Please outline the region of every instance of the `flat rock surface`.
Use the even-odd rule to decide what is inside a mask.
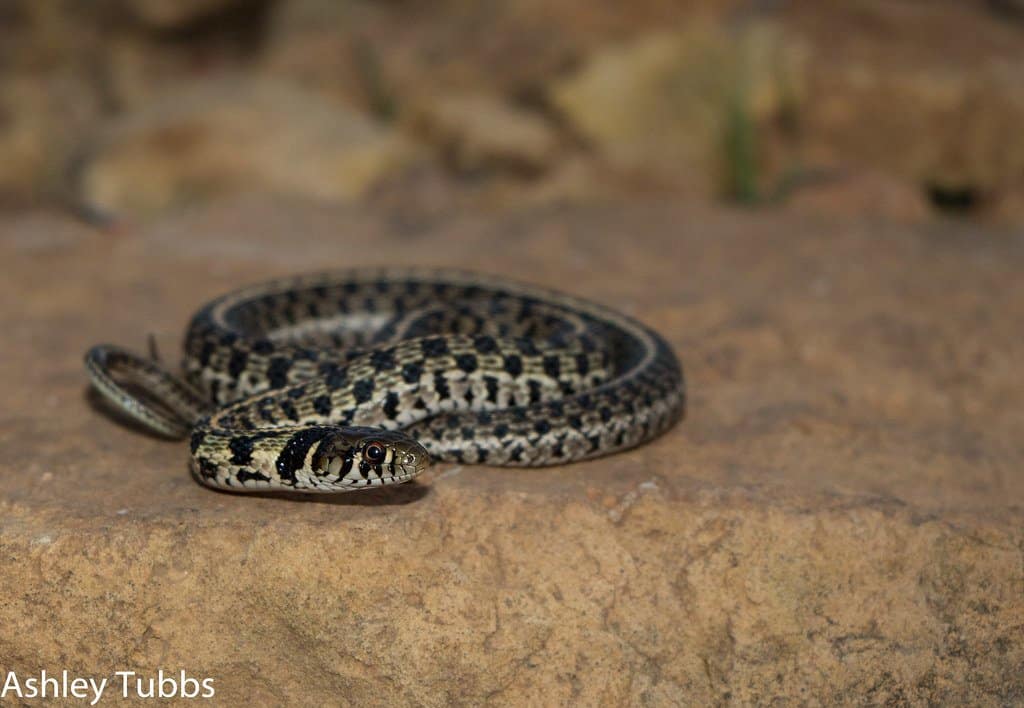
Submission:
[[[0,667],[28,675],[43,669],[103,678],[123,669],[154,676],[159,669],[213,678],[218,700],[278,704],[696,704],[764,701],[1012,704],[1024,701],[1024,285],[1024,242],[1019,235],[947,223],[913,228],[662,205],[550,209],[499,216],[438,217],[431,223],[293,202],[245,198],[139,230],[106,234],[44,212],[0,221],[3,407],[0,411]],[[360,264],[418,264],[473,268],[568,290],[627,310],[663,332],[681,356],[691,393],[686,421],[658,441],[632,452],[558,469],[526,470],[437,466],[418,483],[376,492],[307,500],[230,495],[201,488],[187,474],[187,446],[142,435],[107,418],[91,403],[80,358],[88,346],[105,340],[142,350],[151,332],[173,362],[190,313],[215,294],[272,276]]]

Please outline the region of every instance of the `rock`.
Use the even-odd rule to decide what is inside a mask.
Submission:
[[[51,214],[1,218],[0,256],[13,265],[0,283],[1,312],[0,524],[2,656],[5,670],[108,676],[121,669],[155,677],[160,670],[210,678],[224,704],[670,704],[758,703],[1009,705],[1024,702],[1024,504],[1019,323],[1024,317],[1024,251],[1004,232],[946,222],[906,228],[877,220],[814,221],[784,213],[725,213],[679,204],[544,209],[503,216],[467,213],[429,225],[396,223],[389,214],[246,195],[137,231],[103,235]],[[89,404],[80,354],[97,341],[140,347],[154,330],[168,360],[191,313],[204,301],[233,287],[274,275],[370,262],[475,268],[556,286],[634,313],[666,335],[683,360],[691,386],[687,420],[650,446],[583,464],[539,471],[442,466],[418,483],[381,492],[310,500],[232,496],[201,488],[186,473],[187,445],[148,438],[113,422]]]
[[[930,70],[870,68],[861,65],[829,72],[827,77],[817,77],[814,92],[817,97],[807,115],[807,134],[817,150],[843,156],[848,164],[856,160],[899,178],[949,189],[969,188],[982,193],[997,191],[1016,181],[1024,171],[1024,148],[1014,136],[1024,118],[1024,93],[1013,75],[982,71],[942,72]],[[865,127],[864,105],[880,106],[870,121],[871,129]]]
[[[330,99],[278,82],[219,77],[168,92],[153,104],[114,123],[87,148],[79,185],[80,200],[92,210],[121,215],[144,215],[218,195],[245,190],[270,190],[331,200],[350,200],[360,197],[378,181],[415,160],[417,149],[399,134]]]
[[[181,28],[213,15],[246,5],[254,7],[264,4],[262,0],[121,0],[128,12],[150,27],[163,30]]]
[[[1024,223],[1024,180],[1020,183],[1008,185],[1003,189],[987,197],[980,205],[979,215],[985,220],[1008,227],[1018,227]]]
[[[35,3],[19,0],[0,4],[0,157],[0,205],[25,204],[58,198],[64,183],[64,168],[80,134],[92,128],[102,111],[102,100],[90,80],[88,57],[95,43],[75,22],[61,3]]]
[[[25,198],[38,191],[55,161],[50,146],[55,133],[54,126],[46,120],[50,105],[45,88],[28,79],[8,79],[0,92],[0,193],[9,199],[17,197]]]
[[[994,13],[1002,15],[1017,20],[1024,18],[1024,3],[1020,0],[988,0],[988,4]]]
[[[751,172],[760,189],[767,180],[764,174],[774,168],[765,161],[767,154],[755,144],[742,156],[730,152],[730,146],[741,141],[763,140],[763,133],[785,114],[795,111],[803,75],[798,42],[787,40],[776,27],[766,24],[751,24],[736,32],[704,23],[683,31],[651,33],[630,43],[596,53],[579,73],[552,83],[549,97],[568,122],[612,166],[625,173],[635,173],[642,179],[680,184],[704,197],[733,191],[737,170]]]
[[[788,208],[801,213],[828,214],[834,218],[843,217],[857,219],[867,216],[897,223],[917,223],[927,220],[933,216],[924,191],[916,182],[900,180],[883,173],[864,170],[856,171],[839,170],[834,172],[824,172],[818,175],[807,175],[783,198]]]
[[[430,143],[436,145],[460,171],[501,170],[516,172],[538,173],[549,166],[557,157],[558,139],[550,125],[538,115],[509,105],[495,98],[484,95],[451,95],[438,98],[420,107],[411,119],[415,129]]]
[[[104,91],[116,117],[146,109],[159,102],[170,93],[186,90],[193,84],[217,80],[219,75],[252,73],[252,61],[258,53],[252,45],[253,28],[249,27],[233,32],[216,32],[204,33],[189,41],[154,41],[153,35],[132,25],[117,32],[109,32],[103,44],[100,77]]]
[[[31,75],[0,76],[0,200],[6,198],[22,203],[60,196],[66,182],[67,163],[73,152],[75,131],[86,131],[94,125],[99,109],[99,101],[75,75],[53,75],[43,80]]]
[[[727,12],[733,4],[728,0],[702,0],[698,3],[667,3],[662,0],[636,0],[627,7],[576,0],[546,3],[518,0],[491,7],[475,3],[445,1],[426,6],[384,2],[365,3],[342,0],[290,0],[275,4],[268,27],[264,71],[361,104],[369,110],[381,109],[381,98],[395,114],[439,94],[486,92],[503,97],[535,96],[546,80],[564,73],[586,55],[611,41],[619,41],[650,29],[683,24],[710,12]]]
[[[808,5],[786,24],[804,37],[812,61],[807,62],[807,96],[801,116],[804,149],[813,157],[854,166],[866,166],[896,178],[952,190],[970,189],[982,195],[999,192],[1016,184],[1024,170],[1024,144],[1017,138],[1024,115],[1024,50],[1020,27],[1011,22],[994,22],[982,6],[974,2],[955,5],[871,3],[857,9]],[[922,36],[933,38],[928,42],[914,41]]]
[[[525,205],[536,207],[543,205],[558,205],[612,202],[622,200],[623,194],[636,193],[636,185],[628,183],[598,160],[586,155],[576,155],[558,161],[551,169],[539,178],[525,185],[521,181],[505,184],[503,189],[495,189],[491,203],[512,210],[521,209]],[[649,198],[651,193],[646,191],[644,198]]]
[[[974,4],[946,6],[924,3],[902,6],[875,2],[856,9],[810,3],[791,4],[772,15],[776,24],[748,20],[731,30],[719,25],[690,23],[688,30],[648,34],[620,46],[596,51],[580,72],[552,82],[548,93],[569,124],[617,170],[707,197],[725,195],[752,202],[769,196],[794,173],[831,167],[882,174],[893,180],[994,195],[1013,187],[1024,172],[1024,145],[1014,137],[1024,118],[1024,90],[1019,78],[1024,69],[1020,27],[994,22]],[[927,43],[914,41],[921,36],[937,38]]]

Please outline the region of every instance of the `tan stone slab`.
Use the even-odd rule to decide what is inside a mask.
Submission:
[[[1008,705],[1024,700],[1024,434],[1021,379],[1024,251],[1020,235],[941,225],[921,229],[659,205],[540,211],[504,217],[464,216],[423,224],[313,205],[250,198],[172,220],[142,232],[101,233],[44,213],[0,221],[0,253],[7,268],[0,284],[0,390],[5,396],[0,415],[0,668],[27,673],[68,668],[82,675],[168,671],[214,677],[218,698],[274,704],[693,704],[767,699]],[[691,395],[687,421],[651,446],[594,462],[545,471],[439,466],[418,485],[311,501],[216,494],[189,479],[185,445],[155,440],[118,425],[89,406],[80,358],[87,346],[104,340],[141,348],[152,331],[167,358],[176,358],[186,320],[199,304],[227,289],[277,274],[363,264],[460,265],[567,289],[630,311],[667,334],[686,366]]]

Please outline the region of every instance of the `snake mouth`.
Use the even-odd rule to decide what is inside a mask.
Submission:
[[[429,460],[419,460],[412,464],[395,464],[396,472],[383,483],[387,485],[404,483],[422,474],[429,466]]]
[[[414,456],[412,463],[394,463],[394,472],[390,474],[376,473],[367,478],[349,476],[340,480],[335,489],[339,491],[358,491],[398,485],[410,481],[424,472],[431,465],[428,457]]]

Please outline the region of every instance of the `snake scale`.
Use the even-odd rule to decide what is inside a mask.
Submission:
[[[293,277],[251,286],[211,301],[193,317],[185,338],[184,380],[165,371],[158,363],[112,345],[98,345],[85,354],[86,367],[95,388],[120,411],[152,431],[173,438],[190,438],[192,475],[204,485],[236,491],[276,490],[341,492],[401,483],[418,475],[433,461],[510,466],[547,466],[587,459],[634,447],[663,433],[684,413],[683,370],[663,337],[630,317],[593,302],[544,289],[465,272],[415,269],[361,269]]]

